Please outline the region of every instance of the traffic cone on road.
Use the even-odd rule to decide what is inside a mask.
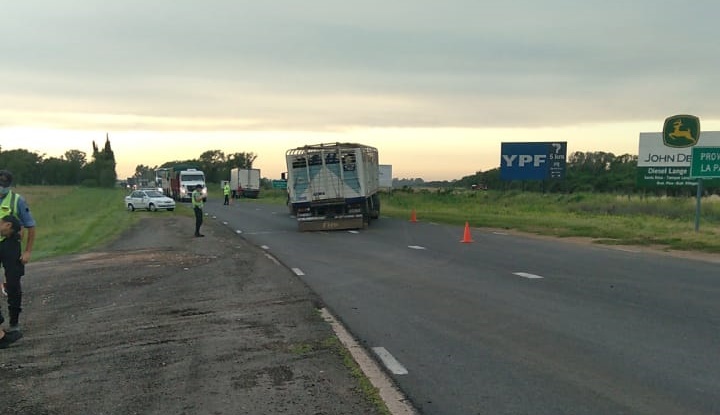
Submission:
[[[416,212],[414,208],[411,212],[411,215],[410,222],[414,222],[413,223],[417,222]]]
[[[460,242],[465,243],[470,243],[474,242],[472,239],[470,231],[469,223],[467,222],[466,221],[463,238]]]

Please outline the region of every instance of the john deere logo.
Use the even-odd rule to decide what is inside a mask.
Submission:
[[[680,148],[693,146],[698,143],[700,132],[700,122],[698,117],[690,115],[678,115],[669,117],[665,120],[663,130],[663,141],[666,146]]]

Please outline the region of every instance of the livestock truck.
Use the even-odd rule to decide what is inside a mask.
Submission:
[[[165,195],[179,201],[190,201],[192,193],[198,184],[202,185],[203,199],[205,202],[207,199],[207,188],[205,182],[205,177],[203,172],[194,168],[190,168],[182,166],[163,168],[156,170],[156,181],[158,185],[162,190]]]
[[[324,230],[357,229],[367,227],[372,219],[378,219],[380,213],[378,152],[377,148],[355,143],[330,143],[299,147],[286,151],[288,204],[290,211],[296,216],[299,231]]]
[[[251,168],[231,168],[230,187],[233,193],[233,197],[238,197],[257,198],[260,191],[260,170]]]

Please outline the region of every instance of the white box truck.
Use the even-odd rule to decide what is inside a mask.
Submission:
[[[260,191],[260,169],[246,168],[233,168],[231,170],[230,187],[234,198],[242,197],[253,198],[258,198]]]
[[[299,231],[318,230],[358,229],[369,226],[371,219],[378,219],[380,214],[378,152],[377,148],[355,143],[330,143],[300,147],[286,151],[288,203],[291,211],[297,217]]]

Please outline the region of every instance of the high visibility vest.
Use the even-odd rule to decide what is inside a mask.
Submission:
[[[0,218],[13,214],[15,216],[19,219],[18,208],[18,197],[13,191],[9,191],[7,195],[3,198],[0,204]]]
[[[195,207],[203,208],[204,204],[202,198],[202,193],[197,190],[193,191],[191,198],[192,200],[192,206]],[[200,196],[200,201],[196,201],[197,196]]]
[[[230,187],[229,185],[225,185],[224,188],[224,194],[226,195],[230,195]]]
[[[11,191],[9,191],[0,204],[0,218],[2,218],[9,215],[13,215],[19,219],[18,208],[18,199],[19,199],[15,193]],[[0,241],[5,239],[4,237],[0,236]]]

